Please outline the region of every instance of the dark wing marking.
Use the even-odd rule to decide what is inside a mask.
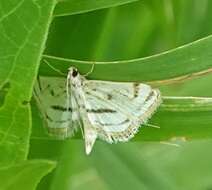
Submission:
[[[100,109],[86,109],[86,112],[91,113],[95,113],[99,114],[104,113],[116,113],[116,110],[111,109],[107,108],[109,109],[102,108],[98,108]]]

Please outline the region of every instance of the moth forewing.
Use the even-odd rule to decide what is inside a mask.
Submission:
[[[77,127],[71,124],[72,122],[71,117],[72,113],[72,109],[71,107],[67,105],[67,97],[65,87],[65,79],[56,77],[40,77],[35,86],[34,91],[34,95],[39,108],[41,111],[42,117],[44,121],[44,126],[46,126],[48,134],[58,139],[64,139],[73,135],[77,128]],[[78,118],[75,120],[79,120]]]
[[[121,141],[127,141],[134,136],[138,129],[143,123],[144,125],[161,103],[161,99],[159,90],[152,89],[149,85],[138,83],[123,83],[100,81],[92,81],[86,80],[84,83],[84,88],[86,104],[85,104],[87,111],[88,116],[91,122],[94,127],[98,132],[98,137],[110,143]]]

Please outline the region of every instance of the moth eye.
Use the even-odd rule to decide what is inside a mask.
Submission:
[[[75,69],[73,69],[72,76],[75,77],[78,75],[78,71]]]

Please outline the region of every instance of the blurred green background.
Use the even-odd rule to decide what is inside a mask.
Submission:
[[[183,138],[173,139],[178,146],[170,145],[168,143],[152,142],[142,142],[136,141],[120,144],[110,145],[100,141],[96,142],[93,152],[90,156],[85,156],[83,140],[75,139],[74,140],[58,141],[32,138],[29,158],[44,158],[58,161],[57,167],[52,173],[42,179],[38,187],[39,190],[87,190],[91,190],[144,189],[156,190],[172,189],[193,190],[197,189],[206,190],[212,189],[212,153],[211,148],[212,144],[212,140],[204,139],[200,141],[188,142]],[[46,46],[45,54],[65,58],[93,61],[104,61],[125,60],[149,56],[158,53],[180,46],[204,37],[212,33],[212,1],[208,0],[143,0],[132,3],[107,9],[103,9],[75,15],[59,17],[55,17],[52,23],[51,28]],[[208,75],[203,77],[179,83],[159,87],[163,95],[176,96],[212,96],[212,90],[211,85],[212,75]]]

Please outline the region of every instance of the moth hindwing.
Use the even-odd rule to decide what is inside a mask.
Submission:
[[[67,80],[59,78],[54,79],[45,77],[41,78],[39,85],[37,83],[35,90],[38,101],[47,124],[48,131],[50,134],[63,139],[72,136],[77,129],[81,127],[84,136],[86,153],[90,153],[95,142],[96,138],[98,138],[110,143],[122,141],[123,142],[127,141],[134,136],[142,124],[145,124],[155,111],[161,102],[161,96],[159,90],[153,89],[148,85],[140,83],[124,82],[116,82],[88,80],[78,72],[76,68],[70,67]]]

